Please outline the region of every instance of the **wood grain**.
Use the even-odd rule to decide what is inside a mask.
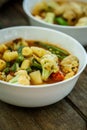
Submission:
[[[81,110],[83,114],[87,117],[87,66],[84,71],[81,75],[75,87],[68,97],[80,110],[80,112]]]
[[[0,8],[0,28],[2,28],[14,26],[29,25],[27,17],[24,12],[22,6],[22,1],[20,0],[16,1],[18,0],[14,0],[10,1]]]
[[[22,108],[14,106],[9,105],[2,102],[0,102],[0,130],[86,130],[86,124],[85,122],[77,113],[69,104],[64,101],[66,100],[63,100],[57,103],[46,107],[38,108]]]

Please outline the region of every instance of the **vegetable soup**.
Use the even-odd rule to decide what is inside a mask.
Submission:
[[[30,85],[48,84],[58,82],[60,82],[69,78],[73,76],[77,73],[79,64],[79,62],[78,58],[66,50],[58,46],[47,42],[32,40],[27,40],[20,38],[16,39],[4,44],[0,44],[0,80],[15,84]]]
[[[45,0],[41,1],[42,2],[36,4],[33,8],[32,11],[32,15],[35,16],[36,19],[43,20],[45,22],[52,24],[60,25],[65,26],[87,26],[87,2],[76,1],[66,0]]]

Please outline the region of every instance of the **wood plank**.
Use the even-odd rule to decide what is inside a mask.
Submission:
[[[84,71],[81,75],[75,87],[71,93],[70,93],[68,97],[73,103],[74,104],[75,104],[78,109],[83,113],[86,118],[87,118],[87,66]]]
[[[13,26],[14,26],[29,25],[27,19],[27,18],[22,8],[22,1],[18,0],[20,1],[10,1],[3,6],[2,7],[1,9],[0,7],[0,27],[3,28]],[[14,6],[15,5],[17,6]]]
[[[5,103],[0,101],[0,130],[86,130],[86,124],[85,122],[77,113],[69,104],[64,101],[66,100],[63,100],[57,103],[46,107],[38,108],[23,108],[10,105],[6,104]]]
[[[9,0],[0,0],[0,7],[8,1]]]

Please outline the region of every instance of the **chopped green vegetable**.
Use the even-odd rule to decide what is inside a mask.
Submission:
[[[6,74],[8,74],[10,72],[10,68],[8,67],[7,67],[2,71]]]
[[[19,80],[20,75],[17,75],[8,82],[13,83],[18,83],[18,78]]]
[[[28,74],[32,72],[32,71],[31,67],[27,68],[26,70]]]
[[[55,9],[59,8],[59,5],[56,1],[50,0],[51,1],[47,0],[46,3],[48,6],[49,7],[55,10]]]
[[[37,59],[33,59],[32,62],[31,68],[32,66],[32,68],[41,70],[42,68],[40,63],[37,63],[39,62],[35,60]]]
[[[34,43],[44,48],[49,50],[51,52],[56,55],[61,59],[62,59],[69,55],[69,53],[67,51],[60,48],[59,47],[48,44],[41,42],[38,41]]]
[[[10,62],[6,62],[6,67],[10,67]]]
[[[22,52],[22,50],[24,47],[22,44],[18,49],[18,53],[21,54]]]
[[[46,67],[43,67],[42,72],[42,79],[45,81],[47,81],[48,77],[51,75],[51,71],[50,71],[46,69],[44,68]]]
[[[55,14],[51,12],[47,12],[49,13],[46,13],[46,17],[45,17],[44,21],[50,23],[54,23]]]
[[[16,72],[18,70],[19,66],[19,64],[15,62],[12,66],[10,70],[13,72]]]
[[[19,84],[23,84],[24,86],[24,84],[29,85],[29,81],[30,79],[29,75],[28,75],[26,70],[21,70],[17,71],[14,75],[16,75],[10,80],[8,81],[11,83]],[[24,79],[23,80],[23,78],[24,78]]]
[[[57,62],[58,62],[58,59],[56,55],[52,54],[47,54],[43,56],[40,60],[40,61],[42,68],[42,79],[45,81],[48,79],[51,74],[51,73],[55,72],[54,73],[58,71],[59,70]]]
[[[24,60],[24,56],[21,54],[20,53],[16,61],[19,63],[20,63]]]
[[[61,17],[56,17],[55,20],[57,23],[57,24],[62,25],[68,25],[67,21],[63,18]]]

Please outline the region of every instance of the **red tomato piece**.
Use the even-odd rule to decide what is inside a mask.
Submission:
[[[55,81],[60,81],[64,80],[64,74],[63,73],[59,71],[60,72],[54,73],[51,74],[51,79]]]

